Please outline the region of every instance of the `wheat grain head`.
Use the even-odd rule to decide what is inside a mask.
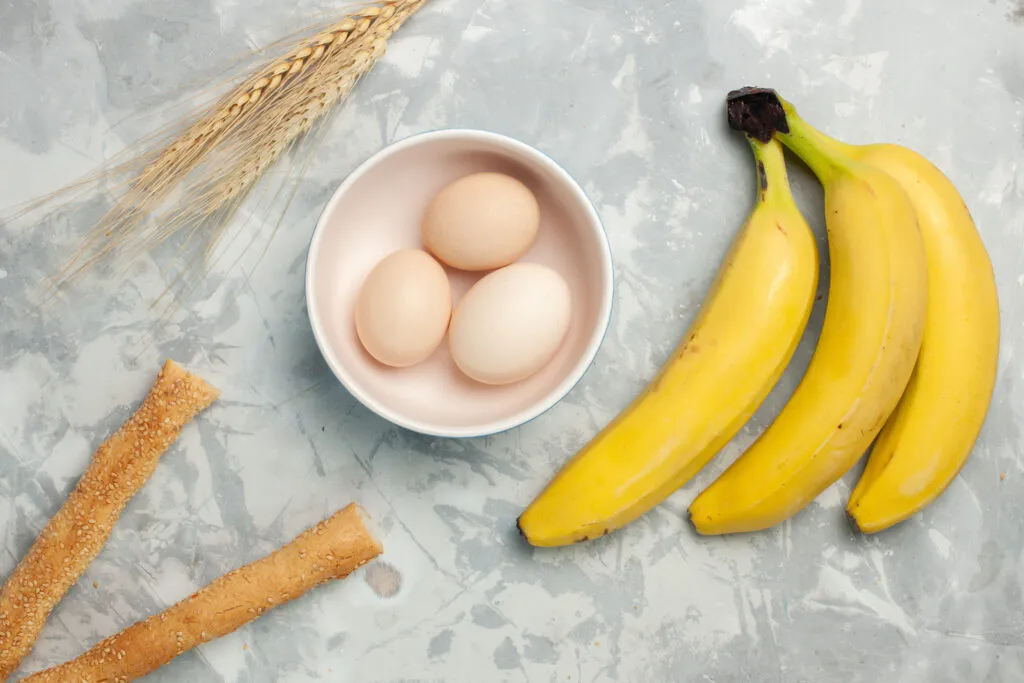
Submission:
[[[126,191],[83,238],[52,283],[54,292],[112,254],[131,259],[184,232],[186,243],[196,239],[207,242],[199,266],[205,266],[227,223],[264,172],[318,121],[346,99],[360,79],[369,72],[385,51],[387,39],[428,0],[375,0],[351,10],[346,16],[296,43],[287,53],[259,68],[184,126],[182,132],[161,147],[141,150],[136,157],[146,163],[126,185]]]

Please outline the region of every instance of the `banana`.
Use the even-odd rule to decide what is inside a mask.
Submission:
[[[595,538],[623,526],[643,515],[691,478],[727,443],[765,398],[791,358],[806,325],[814,300],[818,275],[818,252],[812,233],[792,199],[781,145],[750,141],[757,161],[759,190],[757,204],[730,248],[698,315],[678,347],[639,396],[570,460],[520,516],[517,527],[534,546],[559,546]]]
[[[991,261],[966,205],[949,179],[926,158],[902,146],[887,144],[855,146],[840,145],[847,154],[881,169],[900,182],[916,209],[927,258],[929,273],[929,295],[924,338],[918,361],[905,394],[875,443],[864,471],[848,503],[847,512],[862,533],[878,532],[908,518],[938,498],[955,478],[971,452],[987,414],[995,385],[1000,338],[999,303]]]
[[[730,125],[767,140],[773,133],[808,164],[824,186],[832,278],[820,340],[804,378],[785,407],[758,440],[690,505],[690,520],[700,534],[736,533],[767,528],[793,516],[856,463],[892,413],[910,378],[920,348],[924,329],[927,293],[927,271],[924,248],[913,207],[900,185],[881,170],[856,160],[805,123],[772,90],[748,89],[729,94]]]

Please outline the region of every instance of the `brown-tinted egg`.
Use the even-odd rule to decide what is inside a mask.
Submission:
[[[356,329],[360,341],[369,354],[383,364],[395,367],[408,367],[427,359],[442,342],[450,321],[452,306],[452,296],[448,278],[440,264],[424,251],[417,249],[407,249],[393,253],[381,261],[369,274],[360,291],[356,307]]]
[[[527,252],[536,239],[540,223],[539,205],[531,190],[519,180],[501,173],[483,172],[465,176],[453,182],[440,191],[428,206],[422,225],[422,236],[424,244],[437,258],[454,268],[470,271],[492,270],[511,264]]]

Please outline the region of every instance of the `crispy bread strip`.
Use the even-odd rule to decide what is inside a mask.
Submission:
[[[23,679],[23,683],[125,683],[147,675],[192,648],[225,635],[256,619],[266,611],[300,596],[317,585],[346,576],[381,553],[382,547],[367,530],[359,507],[353,503],[265,558],[226,574],[183,601],[102,641],[79,658]]]
[[[0,682],[7,678],[31,649],[51,611],[83,573],[104,545],[124,507],[151,476],[161,456],[175,440],[183,426],[215,400],[220,392],[199,377],[189,373],[168,359],[139,408],[118,431],[99,447],[86,471],[63,505],[50,520],[29,551],[0,590]]]

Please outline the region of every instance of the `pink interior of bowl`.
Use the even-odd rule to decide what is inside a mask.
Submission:
[[[593,358],[607,325],[611,298],[611,266],[606,241],[593,209],[577,187],[551,160],[521,144],[496,135],[473,131],[446,131],[413,137],[392,146],[351,175],[324,210],[311,245],[307,274],[307,302],[316,338],[328,363],[349,390],[368,407],[396,423],[424,433],[464,436],[497,432],[531,419],[561,398],[578,379]],[[356,336],[353,315],[356,297],[367,274],[384,256],[402,248],[421,247],[420,219],[430,199],[448,183],[468,173],[495,170],[519,178],[535,193],[541,208],[541,229],[536,243],[520,261],[545,264],[558,272],[570,283],[573,299],[573,316],[569,332],[557,356],[537,374],[517,384],[500,387],[485,386],[468,379],[457,369],[447,350],[447,339],[428,360],[412,368],[394,369],[378,363],[366,353]],[[470,286],[486,273],[469,273],[448,269],[455,305]]]

